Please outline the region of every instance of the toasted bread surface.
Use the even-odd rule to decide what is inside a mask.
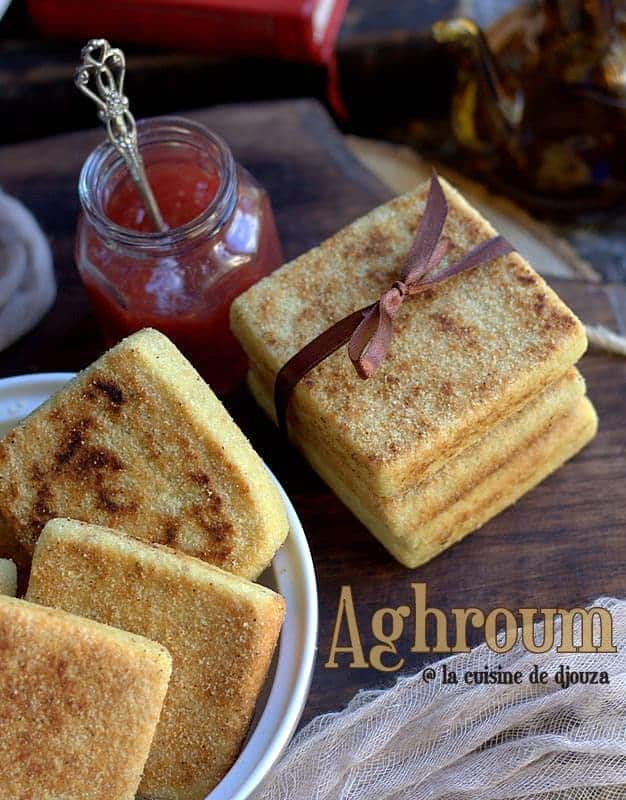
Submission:
[[[284,599],[268,589],[165,547],[147,544],[108,529],[69,520],[52,520],[46,525],[36,547],[27,597],[33,601],[64,609],[159,641],[172,655],[173,671],[167,696],[140,788],[141,795],[158,800],[201,800],[216,785],[236,759],[246,733],[275,648],[284,615]]]
[[[507,461],[426,523],[410,528],[404,521],[401,527],[390,526],[389,519],[374,513],[370,504],[363,501],[327,467],[323,460],[316,461],[317,452],[308,456],[317,471],[342,501],[397,560],[406,567],[413,569],[427,562],[481,526],[518,500],[583,448],[594,437],[597,430],[597,416],[588,398],[583,397],[566,413],[556,419],[533,439],[526,441]]]
[[[343,454],[372,492],[391,496],[409,487],[418,473],[438,468],[499,421],[522,407],[527,401],[574,363],[586,349],[584,326],[518,253],[513,253],[444,282],[405,301],[394,321],[394,333],[388,355],[379,372],[365,382],[357,376],[343,347],[302,379],[291,397],[291,419],[304,417],[316,424],[335,452]],[[340,318],[372,302],[398,278],[422,215],[427,191],[427,184],[372,211],[322,244],[256,284],[232,303],[231,326],[270,393],[278,369],[298,350]],[[450,261],[495,234],[493,229],[448,183],[442,181],[450,209],[443,235],[451,242]],[[291,433],[298,443],[297,423]]]
[[[0,799],[32,798],[40,800],[133,800],[158,721],[171,669],[171,658],[161,646],[143,638],[59,611],[12,598],[0,597]]]
[[[0,523],[30,554],[44,524],[53,517],[65,516],[126,530],[144,540],[167,544],[246,577],[255,577],[266,567],[287,534],[288,525],[282,501],[262,461],[212,391],[170,341],[160,333],[147,329],[131,336],[115,346],[15,428],[0,443]]]
[[[15,563],[10,559],[0,558],[0,594],[15,597],[17,589],[17,571]]]

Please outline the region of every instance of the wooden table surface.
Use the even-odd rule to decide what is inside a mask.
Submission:
[[[624,595],[626,578],[626,428],[623,421],[626,392],[626,360],[591,351],[580,364],[600,417],[600,434],[586,450],[513,507],[431,563],[411,572],[396,563],[329,491],[305,462],[271,427],[243,388],[226,400],[231,412],[282,482],[302,520],[316,564],[320,598],[319,653],[305,720],[320,712],[339,708],[359,689],[389,685],[399,673],[381,673],[371,669],[348,669],[349,656],[339,656],[339,669],[325,669],[342,585],[351,585],[365,652],[375,643],[371,630],[371,615],[378,607],[411,604],[411,582],[427,583],[429,604],[444,610],[475,605],[487,610],[497,607],[550,606],[570,607],[606,595]],[[311,100],[214,109],[195,115],[230,141],[236,156],[263,182],[270,192],[287,257],[296,256],[389,196],[387,190],[350,155],[323,109]],[[38,328],[0,356],[0,377],[31,372],[77,370],[93,360],[102,349],[93,319],[73,263],[72,249],[77,209],[76,184],[81,162],[101,136],[96,130],[0,149],[0,185],[24,201],[35,212],[52,241],[60,289],[55,307]],[[584,321],[609,325],[626,333],[626,286],[563,281],[552,283]],[[411,654],[411,625],[396,644],[405,661],[404,672],[411,672],[435,656]],[[480,641],[479,631],[469,635],[472,643]]]

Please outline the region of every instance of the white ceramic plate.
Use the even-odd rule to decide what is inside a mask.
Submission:
[[[287,610],[278,650],[246,742],[238,759],[225,777],[209,796],[210,800],[245,800],[267,774],[292,736],[302,713],[308,693],[315,658],[318,620],[317,588],[312,560],[305,534],[293,506],[274,477],[284,502],[290,525],[290,534],[274,559],[271,566],[261,577],[260,582],[275,589],[285,597]],[[47,373],[0,379],[0,436],[43,402],[73,377],[73,373]]]

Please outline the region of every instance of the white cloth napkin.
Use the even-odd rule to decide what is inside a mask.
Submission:
[[[56,290],[51,251],[46,238],[33,216],[19,201],[0,190],[0,351],[4,350],[38,323],[54,302]]]
[[[0,0],[0,19],[3,19],[2,18],[6,12],[10,4],[11,0]]]
[[[359,693],[343,711],[318,717],[300,731],[262,787],[253,796],[253,800],[517,800],[624,800],[626,796],[626,601],[602,599],[593,604],[608,609],[613,617],[616,654],[559,654],[553,649],[544,655],[530,654],[518,643],[507,655],[496,655],[484,645],[446,660],[445,664],[458,675],[485,668],[529,672],[535,664],[552,676],[564,664],[572,670],[609,673],[610,685],[590,684],[562,688],[551,679],[546,685],[534,685],[526,681],[519,685],[443,685],[440,679],[424,681],[424,672],[400,679],[391,689]],[[536,642],[542,642],[540,626],[536,628]],[[440,676],[444,661],[433,666]]]

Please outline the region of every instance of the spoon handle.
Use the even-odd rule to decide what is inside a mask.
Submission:
[[[75,84],[83,93],[95,102],[98,108],[98,116],[104,122],[109,140],[123,158],[144,203],[155,230],[163,233],[167,228],[146,175],[144,164],[138,146],[136,125],[134,117],[130,111],[128,98],[124,94],[125,60],[123,52],[118,48],[112,48],[106,39],[91,39],[81,52],[81,62],[75,73]]]

